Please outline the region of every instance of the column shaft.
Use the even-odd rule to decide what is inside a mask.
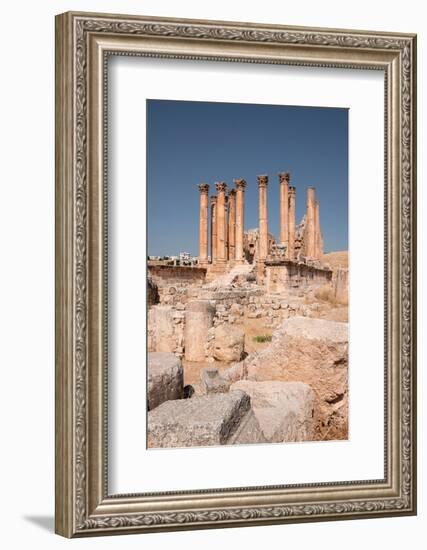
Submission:
[[[224,182],[220,182],[216,184],[217,196],[217,263],[226,263],[226,227],[225,204],[225,193],[227,186]]]
[[[267,195],[268,176],[258,176],[259,198],[259,228],[258,259],[261,263],[267,258],[268,252],[268,218]]]
[[[211,200],[211,262],[214,263],[217,257],[217,197],[212,195]]]
[[[315,205],[316,201],[315,194],[315,190],[312,186],[307,189],[306,217],[306,222],[304,234],[304,243],[305,253],[306,257],[310,258],[314,258],[316,253],[316,239],[315,216]]]
[[[208,260],[208,201],[209,185],[204,183],[199,185],[200,197],[200,205],[199,228],[199,264],[206,264]]]
[[[232,188],[229,193],[228,200],[228,259],[234,261],[235,259],[235,253],[236,213],[236,191]]]
[[[244,261],[244,200],[244,193],[246,185],[246,181],[243,179],[235,179],[234,182],[236,186],[236,215],[235,238],[235,263],[243,263]]]
[[[288,246],[288,235],[289,231],[288,227],[289,209],[288,185],[290,180],[290,173],[279,173],[280,207],[280,237],[279,239],[282,246]]]
[[[295,228],[296,224],[295,217],[295,202],[296,198],[295,194],[296,192],[295,187],[291,186],[290,185],[288,194],[289,196],[289,201],[288,214],[289,212],[288,228],[289,232],[288,237],[288,244],[289,256],[288,256],[290,260],[295,260]]]

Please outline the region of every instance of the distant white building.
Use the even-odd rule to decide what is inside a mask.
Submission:
[[[179,256],[179,260],[181,265],[190,264],[192,261],[192,257],[190,253],[186,252],[180,252]]]

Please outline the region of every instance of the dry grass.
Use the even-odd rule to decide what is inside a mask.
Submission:
[[[315,297],[319,300],[330,303],[332,305],[337,305],[337,301],[334,295],[334,291],[330,284],[325,284],[316,289],[314,292]]]

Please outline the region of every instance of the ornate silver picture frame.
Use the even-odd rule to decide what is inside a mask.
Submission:
[[[56,17],[56,510],[56,533],[68,537],[210,528],[407,515],[416,514],[416,79],[416,36],[409,34],[262,25],[244,23],[188,20],[69,12]],[[361,481],[331,482],[117,495],[108,492],[107,306],[106,187],[107,169],[107,63],[109,56],[131,56],[239,63],[297,65],[302,67],[364,69],[384,72],[385,260],[385,295],[384,436],[384,478]]]

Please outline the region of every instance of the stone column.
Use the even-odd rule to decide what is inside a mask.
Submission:
[[[229,259],[229,198],[226,193],[225,198],[225,256],[227,262]]]
[[[258,259],[261,263],[266,260],[268,253],[268,219],[267,196],[268,176],[264,175],[257,176],[259,192],[259,226]]]
[[[184,334],[185,358],[189,361],[205,361],[205,348],[207,341],[209,329],[213,326],[213,322],[215,313],[215,307],[207,300],[195,300],[187,303],[185,311],[185,327]]]
[[[315,252],[315,256],[318,260],[319,259],[321,258],[323,254],[322,245],[322,241],[320,225],[319,203],[316,199],[315,206],[315,231],[316,235]]]
[[[217,198],[217,263],[221,264],[226,262],[226,226],[225,203],[225,194],[227,187],[225,182],[216,182]]]
[[[235,259],[235,250],[236,216],[236,193],[235,189],[231,189],[229,193],[228,200],[228,256],[229,260],[234,261]]]
[[[295,260],[295,228],[296,224],[295,217],[295,212],[296,190],[294,186],[289,186],[288,194],[289,198],[289,202],[288,213],[289,213],[288,228],[289,232],[288,237],[288,248],[289,252],[288,257],[291,260]]]
[[[198,187],[200,192],[200,212],[199,235],[199,264],[204,265],[208,264],[208,201],[209,185],[205,183],[201,183]]]
[[[310,258],[314,258],[316,253],[316,239],[315,216],[315,205],[316,201],[315,194],[315,190],[312,186],[307,189],[306,217],[306,223],[304,233],[304,243],[305,253],[306,257]]]
[[[217,196],[212,196],[210,200],[211,206],[211,262],[214,263],[217,257]]]
[[[288,186],[290,179],[290,173],[279,173],[279,177],[280,209],[280,234],[279,241],[282,246],[288,246],[288,220],[289,216],[288,209],[289,200],[288,195]]]
[[[236,188],[236,214],[235,237],[235,263],[240,264],[244,263],[244,250],[243,246],[244,240],[244,193],[246,185],[246,181],[243,179],[235,179],[234,181]]]

